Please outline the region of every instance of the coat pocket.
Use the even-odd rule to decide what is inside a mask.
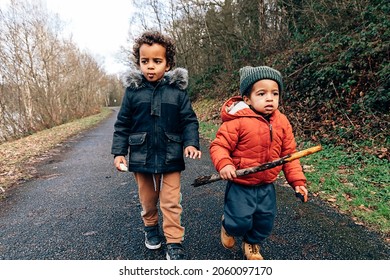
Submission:
[[[183,160],[183,153],[182,138],[180,134],[172,133],[165,133],[167,141],[166,152],[166,164],[168,164],[174,162],[179,162]]]
[[[129,157],[129,164],[131,165],[140,164],[144,165],[146,164],[147,152],[147,143],[146,139],[147,133],[145,132],[139,132],[141,133],[136,133],[130,134],[129,139],[130,150]]]

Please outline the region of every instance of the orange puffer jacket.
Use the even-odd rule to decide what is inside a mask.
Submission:
[[[286,116],[277,109],[272,115],[269,122],[263,117],[257,114],[253,111],[245,104],[240,96],[234,96],[224,103],[221,110],[222,124],[217,133],[216,137],[210,145],[210,153],[212,161],[218,172],[226,165],[234,165],[237,169],[241,169],[256,166],[271,161],[275,160],[286,155],[296,152],[296,144],[291,125]],[[281,166],[236,178],[233,182],[244,185],[254,185],[274,182],[282,169],[289,184],[293,187],[306,185],[306,179],[303,173],[299,160],[295,160]]]

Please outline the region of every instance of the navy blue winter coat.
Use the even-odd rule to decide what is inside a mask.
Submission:
[[[196,114],[193,110],[187,93],[188,77],[187,69],[179,68],[166,73],[162,80],[156,84],[152,84],[145,79],[141,72],[137,71],[132,72],[127,76],[125,81],[126,91],[115,123],[111,153],[115,155],[129,155],[129,171],[147,173],[164,173],[176,171],[181,171],[185,169],[183,154],[183,149],[188,146],[193,146],[199,149],[199,125]]]

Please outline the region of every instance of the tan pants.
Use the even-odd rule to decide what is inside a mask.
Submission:
[[[182,211],[180,185],[180,172],[171,172],[173,173],[157,174],[135,173],[134,174],[138,185],[139,197],[142,208],[141,215],[145,226],[152,226],[158,224],[158,210],[157,206],[159,200],[160,203],[160,207],[163,217],[163,230],[167,243],[181,243],[184,237],[184,227],[181,226],[181,215]]]

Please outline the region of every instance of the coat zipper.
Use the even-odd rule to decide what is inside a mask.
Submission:
[[[155,172],[153,173],[158,173],[158,126],[157,121],[158,123],[158,118],[157,116],[153,116],[154,120],[154,143],[155,161],[154,165],[155,167]],[[155,102],[154,103],[155,94],[158,94],[157,89],[159,86],[161,82],[161,80],[154,88],[152,95],[152,102],[151,106],[153,107]]]
[[[157,117],[155,116],[153,116],[154,120],[154,143],[155,159],[155,172],[153,173],[157,173],[158,169],[157,171],[158,159],[158,151],[157,144],[158,146],[157,132],[158,134],[157,129]]]
[[[268,157],[267,155],[268,160],[266,161],[270,161],[271,148],[273,139],[273,131],[272,124],[269,123],[270,139],[270,144],[268,148]]]

